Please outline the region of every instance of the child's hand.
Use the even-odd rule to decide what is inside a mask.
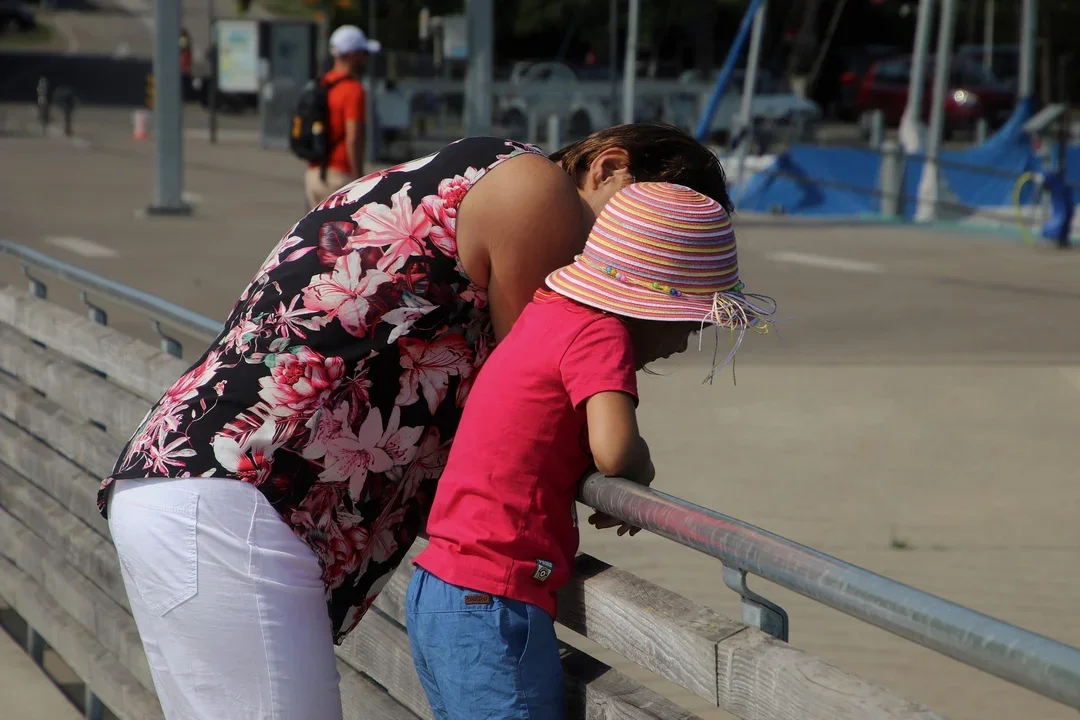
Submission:
[[[596,529],[606,529],[614,527],[618,527],[617,534],[620,537],[628,533],[632,537],[640,532],[641,528],[629,524],[600,512],[594,512],[588,519],[589,524],[593,525]]]

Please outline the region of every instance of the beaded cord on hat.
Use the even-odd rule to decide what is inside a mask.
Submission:
[[[701,332],[708,324],[716,328],[716,342],[712,367],[704,382],[711,384],[717,372],[733,362],[735,356],[743,341],[747,327],[759,334],[767,334],[774,321],[777,308],[775,300],[765,295],[744,293],[745,284],[740,280],[731,290],[714,292],[710,311],[701,319]],[[644,288],[673,297],[683,297],[684,293],[678,289],[658,282],[635,278],[610,265],[602,265],[583,255],[577,258],[620,282]],[[718,362],[720,328],[732,332],[732,347],[723,360]],[[699,351],[703,340],[699,334]]]

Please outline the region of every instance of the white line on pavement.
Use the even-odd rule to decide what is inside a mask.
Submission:
[[[877,274],[886,272],[884,266],[876,263],[805,253],[784,251],[766,254],[768,258],[775,261],[846,272],[863,273],[873,273]]]
[[[55,236],[46,238],[46,243],[88,258],[106,258],[119,256],[117,252],[113,249],[95,242],[72,236]]]
[[[1080,391],[1080,368],[1058,368],[1067,381],[1071,382],[1077,391]]]
[[[66,17],[54,16],[53,19],[54,24],[64,38],[66,47],[64,53],[71,54],[75,54],[79,49],[79,43],[77,34],[68,26],[68,20]]]

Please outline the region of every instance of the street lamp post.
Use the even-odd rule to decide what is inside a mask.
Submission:
[[[181,13],[180,0],[156,0],[155,5],[155,40],[153,62],[154,84],[154,131],[156,146],[156,170],[153,202],[146,211],[151,215],[189,215],[192,209],[183,202],[182,97],[179,41],[181,25]]]

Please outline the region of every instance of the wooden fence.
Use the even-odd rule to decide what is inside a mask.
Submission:
[[[94,507],[99,478],[109,471],[122,446],[154,400],[188,367],[181,360],[30,294],[9,288],[0,290],[0,596],[27,621],[30,647],[48,643],[87,685],[87,717],[101,717],[106,709],[122,720],[161,718],[146,660],[129,609],[108,527]],[[739,717],[754,720],[874,718],[935,718],[939,716],[763,633],[591,557],[581,555],[575,576],[560,597],[559,623]],[[360,626],[337,651],[345,718],[386,720],[432,717],[409,655],[402,605],[411,569],[407,563],[396,574]],[[569,718],[682,720],[693,715],[579,650],[564,645],[563,658],[568,690]]]

